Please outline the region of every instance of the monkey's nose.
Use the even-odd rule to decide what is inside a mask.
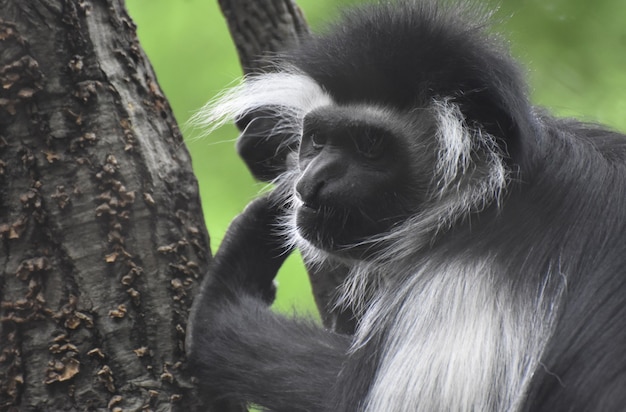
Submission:
[[[320,193],[325,184],[324,180],[314,180],[302,178],[296,183],[296,193],[302,202],[307,206],[315,209],[319,207],[320,201]]]

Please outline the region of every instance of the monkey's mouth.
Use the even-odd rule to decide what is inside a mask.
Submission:
[[[332,218],[333,214],[331,210],[322,207],[318,205],[308,204],[303,204],[296,210],[296,224],[298,229],[303,235],[318,231],[323,230],[327,220]]]
[[[298,210],[298,213],[307,213],[316,214],[320,213],[321,207],[321,206],[313,204],[307,203],[303,203]]]
[[[366,224],[358,210],[324,205],[303,204],[296,210],[296,226],[300,235],[314,246],[328,252],[345,252],[353,250],[369,236],[371,229],[370,225]]]
[[[334,251],[340,242],[343,224],[345,221],[344,212],[334,208],[306,203],[300,206],[296,212],[296,224],[299,234],[305,239],[315,246],[328,251]]]
[[[345,254],[349,256],[363,258],[375,253],[379,246],[376,238],[380,235],[392,230],[398,221],[402,221],[403,214],[398,214],[396,219],[385,218],[385,213],[377,213],[359,208],[350,208],[332,205],[320,205],[308,203],[303,203],[296,210],[296,227],[299,235],[312,245],[327,252]]]

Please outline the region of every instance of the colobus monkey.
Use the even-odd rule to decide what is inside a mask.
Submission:
[[[626,137],[595,125],[555,118],[530,105],[521,72],[495,36],[485,31],[486,17],[469,7],[424,1],[396,1],[352,10],[328,33],[308,38],[274,62],[277,71],[251,76],[210,105],[204,115],[212,123],[235,117],[245,127],[239,148],[258,177],[276,181],[273,192],[251,203],[233,222],[194,303],[186,342],[191,366],[202,387],[219,398],[258,404],[273,411],[382,412],[426,411],[626,411]],[[274,275],[293,246],[299,248],[308,261],[346,268],[335,304],[353,312],[357,325],[354,335],[342,334],[270,311]]]

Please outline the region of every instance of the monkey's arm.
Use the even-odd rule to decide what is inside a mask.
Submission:
[[[280,212],[267,197],[252,202],[232,223],[195,300],[188,326],[187,346],[189,361],[192,371],[199,379],[201,387],[220,397],[257,403],[275,411],[318,411],[324,409],[323,403],[328,399],[343,363],[350,343],[350,338],[329,332],[308,321],[298,321],[273,313],[267,306],[272,297],[272,279],[290,251],[283,248],[282,241],[275,233],[274,223]]]
[[[257,109],[238,119],[235,123],[241,132],[237,140],[237,151],[254,177],[261,181],[271,181],[287,170],[287,158],[289,154],[297,149],[298,143],[288,129],[280,128],[280,117],[276,116],[276,111],[270,107],[263,109]],[[326,327],[341,333],[354,334],[357,320],[353,312],[348,309],[338,309],[334,307],[334,300],[337,287],[341,284],[347,275],[348,268],[338,264],[321,264],[317,262],[310,264],[305,261],[305,266],[311,282],[316,303],[323,322]]]

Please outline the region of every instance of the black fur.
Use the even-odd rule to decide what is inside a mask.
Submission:
[[[279,67],[293,68],[316,81],[335,103],[309,111],[304,119],[285,115],[302,124],[302,135],[285,145],[283,134],[271,134],[276,123],[264,126],[268,136],[260,161],[244,150],[256,144],[244,130],[240,149],[259,178],[279,178],[277,191],[253,203],[233,222],[194,303],[187,340],[190,367],[213,397],[259,404],[275,411],[372,411],[374,405],[385,405],[398,411],[454,406],[459,410],[580,411],[622,411],[626,406],[626,136],[598,126],[554,118],[529,104],[520,71],[494,36],[485,34],[485,17],[467,7],[441,6],[431,1],[417,2],[404,1],[352,10],[326,34],[305,39],[300,48],[283,55]],[[481,297],[480,284],[499,297],[485,300],[485,310],[467,314],[479,325],[508,321],[520,318],[520,325],[501,325],[503,334],[494,333],[495,347],[518,350],[489,353],[484,367],[493,366],[499,376],[481,377],[481,371],[432,372],[454,383],[417,400],[404,393],[381,404],[372,399],[388,381],[380,366],[390,361],[389,344],[405,333],[406,341],[447,329],[409,331],[401,328],[412,320],[463,319],[447,312],[466,308],[463,303],[445,303],[440,313],[422,293],[438,283],[469,298]],[[285,215],[302,237],[295,241],[322,264],[336,264],[351,271],[345,282],[357,284],[354,276],[369,276],[366,298],[344,291],[344,303],[353,308],[360,323],[355,337],[326,330],[310,322],[273,313],[267,308],[273,297],[273,277],[292,247],[283,237]],[[436,127],[442,127],[441,115],[451,107],[459,109],[463,130],[472,139],[467,168],[448,161],[447,167],[458,171],[451,181],[443,184]],[[357,138],[378,133],[397,154],[370,155]],[[504,374],[522,374],[512,356],[538,357],[529,376],[503,385]],[[482,193],[480,183],[496,177],[501,165],[509,174],[480,200],[463,198],[464,194]],[[365,176],[388,159],[396,159],[379,174],[391,173],[378,184]],[[443,201],[454,202],[429,226],[419,225]],[[434,339],[424,349],[443,342],[472,354],[484,348],[466,348],[452,341],[455,324],[450,325],[450,342]],[[364,104],[394,114],[380,118],[357,112]],[[259,108],[250,106],[237,115],[248,124]],[[484,391],[484,397],[448,394],[477,388]],[[420,376],[393,377],[415,381],[426,387],[433,383]],[[422,368],[427,360],[407,357],[406,364]],[[458,287],[461,276],[473,276],[477,281]],[[267,112],[285,121],[278,106]],[[452,362],[457,353],[442,353]],[[489,341],[478,336],[470,344]],[[319,173],[309,162],[320,162]]]

